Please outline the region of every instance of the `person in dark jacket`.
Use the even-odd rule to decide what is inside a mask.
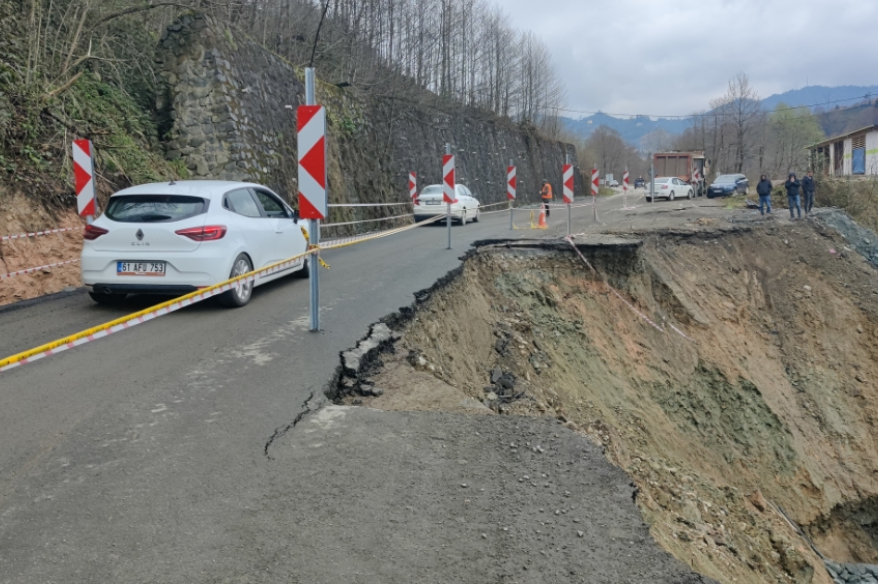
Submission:
[[[771,214],[771,202],[772,182],[763,174],[761,176],[756,188],[759,199],[759,209],[761,215],[765,215],[766,209],[768,214]]]
[[[809,171],[801,182],[802,190],[804,197],[804,208],[806,215],[809,215],[814,205],[814,198],[816,189],[816,185],[813,176],[813,171]]]
[[[790,173],[788,179],[784,184],[787,194],[791,219],[796,219],[794,212],[794,208],[797,210],[799,220],[801,217],[800,192],[801,184],[794,173]]]

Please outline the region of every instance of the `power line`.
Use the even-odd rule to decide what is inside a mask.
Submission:
[[[610,113],[599,110],[595,111],[590,111],[574,110],[561,107],[556,109],[563,112],[590,115],[602,114],[614,117],[636,118],[640,117],[674,119],[686,119],[706,117],[713,117],[716,113],[710,113],[683,115],[665,115],[643,114]],[[791,106],[788,109],[800,109],[820,107],[833,104],[858,100],[869,100],[873,97],[871,93],[867,93],[863,96],[829,101],[809,105]]]

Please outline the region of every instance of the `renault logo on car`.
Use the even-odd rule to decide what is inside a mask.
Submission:
[[[142,241],[144,236],[144,234],[142,230],[140,229],[139,228],[135,235],[138,241]]]

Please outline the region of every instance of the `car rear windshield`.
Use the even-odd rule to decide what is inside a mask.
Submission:
[[[442,194],[443,190],[441,185],[431,185],[424,188],[421,193],[423,195],[429,195]]]
[[[192,217],[206,212],[208,205],[206,200],[198,197],[175,195],[128,195],[111,197],[105,214],[109,219],[119,222],[127,222],[148,223],[177,221]]]
[[[657,183],[666,183],[670,181],[670,178],[658,178],[654,180]]]
[[[740,178],[736,175],[722,175],[717,177],[715,181],[717,183],[732,183],[736,182],[737,178]]]

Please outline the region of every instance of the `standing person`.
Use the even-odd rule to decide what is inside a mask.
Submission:
[[[804,208],[806,216],[810,214],[814,204],[814,198],[816,189],[816,185],[813,176],[813,171],[809,171],[801,182],[802,190],[804,197]]]
[[[791,219],[797,219],[794,215],[794,206],[798,214],[798,218],[801,219],[800,192],[801,184],[794,173],[790,173],[788,179],[784,184],[787,194]]]
[[[546,216],[548,219],[550,212],[549,204],[550,206],[553,196],[552,191],[552,187],[547,180],[543,180],[542,183],[541,197],[546,209]]]
[[[762,174],[756,188],[759,199],[759,206],[760,214],[764,216],[767,207],[767,214],[771,214],[771,201],[772,183],[765,174]]]

